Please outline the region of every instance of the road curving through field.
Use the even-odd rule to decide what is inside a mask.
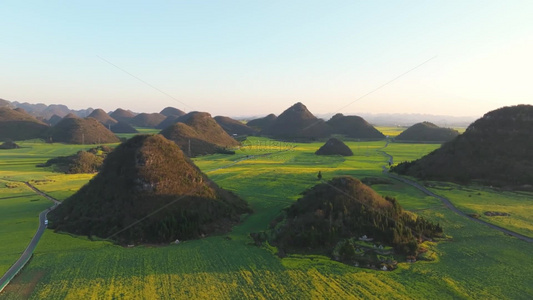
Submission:
[[[47,218],[47,214],[52,210],[56,208],[61,202],[54,198],[46,194],[35,187],[28,182],[23,182],[36,193],[54,202],[53,206],[43,211],[39,215],[39,226],[37,231],[24,251],[20,257],[0,279],[0,293],[10,282],[22,269],[30,259],[37,245],[47,226],[46,222]]]
[[[431,196],[440,200],[447,208],[460,215],[478,223],[482,224],[506,234],[527,242],[533,242],[533,238],[526,236],[502,227],[493,224],[470,216],[460,210],[448,199],[442,196],[436,194],[426,188],[417,182],[389,172],[388,166],[382,166],[383,170],[383,173],[387,175],[392,178],[412,186],[416,188],[427,195]],[[389,158],[388,162],[390,166],[393,162],[393,156],[382,150],[388,146],[389,142],[387,141],[386,145],[382,148],[379,151]]]

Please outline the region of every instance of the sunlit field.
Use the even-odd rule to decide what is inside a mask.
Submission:
[[[400,126],[375,126],[375,128],[381,132],[386,136],[391,138],[395,137],[401,133],[401,132],[405,131],[408,127]]]
[[[254,246],[248,233],[267,229],[270,221],[299,197],[302,191],[318,183],[317,174],[320,170],[326,180],[338,175],[351,175],[357,177],[384,177],[381,167],[387,165],[388,159],[381,150],[405,160],[415,159],[437,148],[435,144],[389,144],[385,149],[386,141],[364,142],[346,142],[355,155],[351,157],[313,155],[323,143],[282,143],[263,138],[251,138],[233,155],[213,155],[195,158],[194,162],[213,180],[221,186],[233,191],[249,202],[254,211],[228,234],[183,242],[177,245],[122,247],[106,241],[92,241],[85,237],[78,237],[46,230],[31,261],[1,295],[5,299],[155,298],[250,299],[264,298],[277,299],[347,299],[351,298],[400,299],[472,298],[483,299],[529,299],[533,292],[530,273],[533,264],[530,260],[533,246],[457,215],[443,206],[441,202],[397,181],[371,186],[380,193],[396,197],[404,208],[440,224],[449,239],[426,247],[430,249],[426,260],[411,264],[401,262],[397,271],[387,272],[357,268],[339,263],[320,256],[294,255],[281,259],[275,256],[275,248]],[[41,179],[39,188],[63,200],[90,179],[92,175],[62,175],[35,168],[34,163],[47,158],[31,156],[41,149],[37,147],[23,155],[10,150],[0,155],[19,157],[20,166],[14,162],[6,172],[2,167],[0,175],[27,180]],[[463,192],[434,190],[448,197],[462,209],[471,209],[463,198]],[[520,202],[531,212],[531,196],[516,194],[508,201],[517,210]],[[72,146],[53,145],[49,153],[69,154],[76,151]],[[35,196],[21,188],[16,193],[29,196],[23,200],[29,203]],[[15,223],[32,217],[28,214],[10,218]],[[0,231],[0,238],[15,236],[9,231]],[[37,226],[37,215],[42,207],[35,207],[35,231]],[[42,200],[45,208],[48,200]]]

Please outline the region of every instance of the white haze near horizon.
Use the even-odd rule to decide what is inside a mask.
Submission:
[[[110,111],[120,107],[138,112],[157,112],[168,105],[187,111],[207,111],[214,115],[241,116],[261,116],[270,113],[279,114],[296,102],[303,102],[314,115],[404,113],[480,117],[485,113],[503,106],[533,103],[533,92],[529,82],[533,75],[533,1],[487,1],[290,1],[227,1],[209,4],[187,1],[162,2],[118,1],[95,1],[84,3],[59,3],[35,1],[4,1],[0,10],[0,23],[2,30],[0,97],[12,101],[66,105],[73,109],[100,108]]]

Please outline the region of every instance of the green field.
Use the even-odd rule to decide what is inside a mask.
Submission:
[[[0,273],[3,275],[20,256],[27,246],[37,230],[39,222],[39,213],[52,205],[50,201],[35,194],[32,190],[22,183],[0,180],[0,253],[3,253],[0,257]]]
[[[375,128],[381,132],[386,136],[391,137],[395,137],[401,133],[401,132],[405,131],[408,127],[400,126],[376,126]]]
[[[6,289],[1,297],[7,299],[63,299],[114,298],[121,299],[150,298],[255,299],[259,298],[290,299],[324,298],[333,299],[365,298],[424,299],[468,298],[487,299],[530,299],[533,294],[531,276],[533,245],[508,236],[449,211],[437,200],[399,182],[372,186],[381,194],[395,196],[405,208],[435,222],[439,222],[450,239],[428,247],[428,260],[412,264],[400,263],[397,271],[386,272],[350,267],[319,256],[294,255],[281,259],[273,254],[274,249],[254,247],[248,233],[266,229],[272,219],[299,197],[299,193],[317,183],[316,174],[321,171],[325,180],[337,175],[351,175],[361,178],[369,176],[384,176],[381,171],[388,159],[381,151],[409,160],[422,156],[439,146],[424,144],[390,144],[384,149],[386,141],[368,142],[346,142],[356,154],[352,157],[322,157],[313,154],[322,143],[299,144],[274,142],[263,138],[252,138],[234,155],[213,155],[194,159],[197,165],[221,186],[234,191],[250,203],[255,213],[247,217],[226,236],[213,236],[169,246],[143,246],[125,248],[103,241],[91,241],[86,238],[54,233],[49,230],[44,234],[31,261],[22,272]],[[24,157],[15,149],[0,155],[0,163],[11,163],[7,157],[21,157],[8,170],[0,169],[0,178],[4,176],[46,180],[40,182],[39,188],[64,199],[92,176],[60,175],[35,168],[32,163],[45,158],[32,158],[37,152],[27,151]],[[437,193],[447,196],[455,203],[465,203],[466,194],[438,189]],[[524,207],[531,211],[531,196],[512,195],[516,207],[523,199]],[[57,153],[76,152],[68,146],[55,145]],[[1,237],[13,235],[10,231],[0,231]],[[12,222],[25,218],[9,215]],[[524,229],[532,225],[525,220]],[[512,198],[505,195],[501,201]],[[25,164],[25,158],[33,162]]]
[[[442,144],[423,144],[403,143],[393,142],[388,145],[386,149],[387,153],[393,156],[394,165],[405,161],[411,161],[421,157],[426,154],[440,147]]]
[[[521,192],[501,191],[487,187],[475,186],[462,186],[448,183],[444,185],[437,183],[437,187],[431,190],[452,200],[452,203],[465,213],[476,214],[483,220],[514,231],[527,236],[533,237],[533,200],[533,193]],[[508,216],[488,216],[484,214],[486,212],[501,212],[509,214]]]

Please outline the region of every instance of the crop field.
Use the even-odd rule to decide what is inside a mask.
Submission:
[[[436,186],[432,191],[443,196],[448,198],[453,204],[466,213],[478,214],[482,220],[486,221],[511,230],[515,231],[524,235],[533,237],[533,211],[531,208],[533,205],[533,194],[524,192],[499,191],[488,187],[478,186],[462,186],[450,183],[443,183],[433,182],[432,184]],[[413,147],[413,144],[395,143],[390,143],[385,150],[389,154],[393,156],[395,164],[404,161],[410,161],[415,159],[438,148],[441,144],[418,144]],[[487,216],[484,212],[500,212],[510,214],[507,216]]]
[[[30,189],[22,183],[0,180],[0,253],[3,253],[0,257],[0,273],[3,275],[19,257],[27,246],[38,228],[38,217],[39,213],[52,205],[50,201],[37,195]]]
[[[391,137],[395,137],[401,133],[401,132],[405,131],[408,127],[400,126],[376,126],[375,128],[381,132],[386,136]]]
[[[533,200],[533,193],[522,192],[500,191],[488,187],[474,186],[463,186],[447,183],[444,185],[441,184],[431,190],[450,199],[454,205],[466,213],[479,215],[480,219],[517,232],[527,236],[533,237]],[[496,212],[508,214],[503,216],[487,216],[485,212]]]
[[[177,245],[124,248],[105,241],[95,241],[50,231],[45,232],[31,261],[0,296],[6,299],[81,299],[115,298],[120,299],[149,298],[268,299],[345,299],[356,298],[433,299],[437,298],[518,299],[530,299],[533,294],[531,276],[533,245],[508,236],[455,214],[446,208],[436,199],[426,196],[414,188],[393,180],[386,184],[372,185],[379,193],[396,197],[404,208],[440,224],[449,238],[445,241],[429,245],[427,259],[413,264],[400,263],[398,269],[392,272],[376,271],[352,267],[315,255],[291,255],[282,259],[278,258],[273,247],[256,247],[248,233],[266,229],[270,221],[299,197],[301,192],[319,182],[316,176],[319,170],[326,180],[338,175],[352,175],[359,178],[384,176],[382,166],[387,164],[387,158],[380,150],[409,159],[414,159],[435,149],[438,145],[416,144],[390,144],[384,149],[386,141],[368,142],[347,142],[355,155],[351,157],[322,157],[313,154],[323,143],[281,143],[262,138],[252,138],[234,155],[213,155],[194,159],[195,163],[212,179],[224,188],[234,191],[250,203],[254,211],[228,234],[183,242]],[[37,170],[30,163],[18,168],[28,179],[34,174],[39,174],[41,181],[40,189],[65,197],[91,177],[83,178],[77,175],[60,175]],[[11,233],[0,231],[0,238]],[[437,193],[452,197],[436,189]],[[521,200],[517,194],[516,204]]]
[[[125,138],[128,139],[138,134],[155,134],[160,132],[162,130],[151,128],[135,127],[135,129],[139,132],[137,133],[117,133],[116,135],[121,138]]]
[[[439,148],[442,144],[422,144],[404,143],[394,142],[387,145],[386,151],[388,154],[393,156],[393,163],[396,164],[406,161],[411,161],[421,157],[430,152]]]

